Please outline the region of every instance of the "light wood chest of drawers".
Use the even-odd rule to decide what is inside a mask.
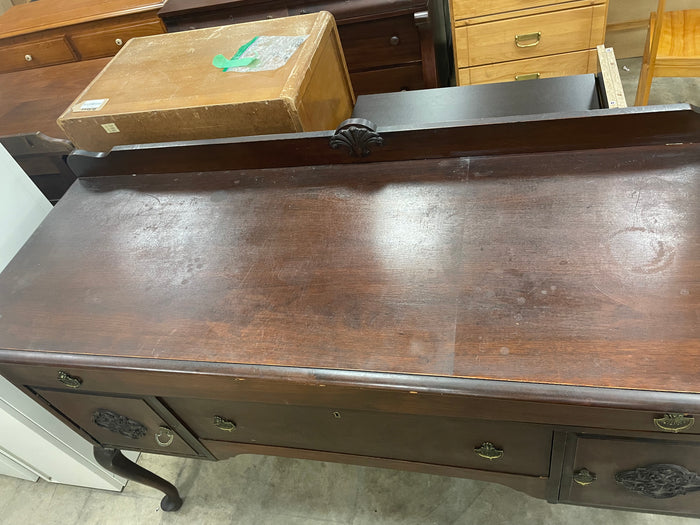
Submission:
[[[48,3],[36,2],[14,6],[0,17],[0,73],[36,68],[115,55],[130,38],[157,34],[165,32],[164,26],[157,16],[157,11],[164,3],[160,0],[110,0],[102,2],[90,2],[86,0],[57,0]]]
[[[595,72],[597,67],[595,47],[604,42],[607,0],[578,0],[547,4],[547,0],[495,0],[484,2],[475,2],[468,0],[451,0],[451,10],[455,67],[458,85],[463,85],[581,74]]]

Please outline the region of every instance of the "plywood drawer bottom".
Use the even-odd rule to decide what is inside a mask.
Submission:
[[[526,78],[533,77],[544,78],[592,73],[597,72],[597,57],[594,49],[522,60],[513,61],[490,65],[459,69],[458,79],[459,85],[479,84],[519,80],[515,77]]]

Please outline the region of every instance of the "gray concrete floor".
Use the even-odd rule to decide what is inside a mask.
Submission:
[[[138,463],[171,481],[179,488],[186,502],[177,513],[164,513],[159,509],[160,493],[142,485],[129,483],[121,494],[48,483],[43,481],[35,483],[0,476],[0,523],[6,525],[129,524],[192,524],[319,525],[323,524],[478,525],[500,524],[529,525],[607,524],[624,525],[699,525],[695,519],[549,504],[499,485],[445,477],[335,464],[269,457],[244,456],[217,463],[144,454]],[[700,106],[700,79],[663,79],[655,79],[649,104],[689,102]],[[629,106],[633,104],[639,70],[640,59],[619,60],[621,76]]]

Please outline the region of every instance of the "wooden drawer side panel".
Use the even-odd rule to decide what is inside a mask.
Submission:
[[[402,415],[388,413],[339,409],[335,407],[313,407],[205,400],[192,400],[168,398],[163,401],[200,439],[205,439],[342,453],[385,458],[537,476],[548,476],[552,434],[547,427],[509,423],[450,418]],[[501,459],[491,460],[478,456],[473,450],[488,441],[504,452]],[[237,429],[230,431],[219,428],[214,420],[217,416],[235,424]]]

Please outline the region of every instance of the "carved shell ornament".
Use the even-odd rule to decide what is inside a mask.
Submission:
[[[369,120],[356,118],[343,121],[330,139],[330,145],[332,149],[337,149],[342,148],[347,150],[350,156],[365,157],[370,155],[373,146],[383,146],[383,138],[376,131],[376,125]]]

